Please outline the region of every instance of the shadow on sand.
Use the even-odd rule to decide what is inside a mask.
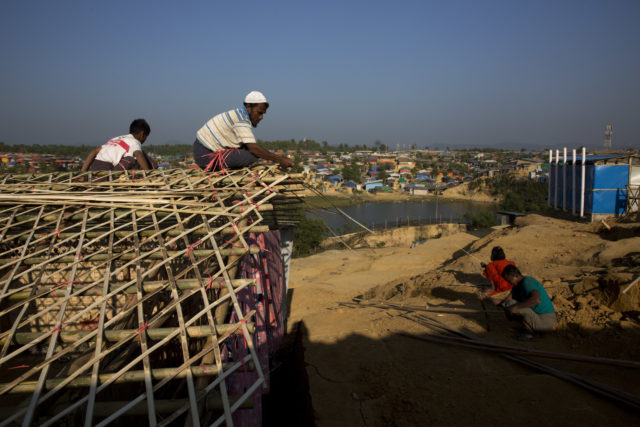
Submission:
[[[391,311],[377,338],[356,334],[318,339],[310,337],[303,322],[296,324],[272,369],[272,392],[265,398],[264,425],[378,426],[439,425],[588,425],[637,425],[639,412],[550,375],[534,371],[494,353],[449,345],[422,341],[404,335],[409,329],[415,337],[433,334],[432,330],[397,315],[401,312]],[[591,331],[583,329],[559,330],[524,344],[513,339],[515,330],[501,313],[490,313],[488,321],[492,323],[492,332],[482,338],[508,345],[559,352],[632,360],[640,348],[640,333],[639,329]],[[531,358],[537,362],[574,373],[627,392],[640,396],[640,370],[543,358]],[[486,320],[477,315],[478,324]]]

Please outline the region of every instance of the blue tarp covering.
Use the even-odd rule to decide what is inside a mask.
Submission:
[[[589,164],[591,158],[587,156],[587,164],[585,168],[585,194],[584,209],[585,213],[600,214],[624,214],[626,206],[626,187],[629,170],[628,165],[597,165]],[[567,210],[571,210],[575,201],[575,211],[580,212],[581,167],[568,165],[564,167],[561,165],[557,166],[552,164],[549,177],[551,184],[549,195],[551,205],[560,208],[566,207]],[[575,189],[573,182],[574,168],[575,170]],[[599,156],[599,159],[612,157]],[[557,198],[555,193],[557,187]]]
[[[365,190],[369,190],[375,188],[382,188],[383,186],[382,180],[377,182],[373,182],[367,183],[365,185]]]
[[[601,213],[624,214],[626,206],[626,187],[628,180],[629,167],[626,165],[604,165],[595,167],[593,190],[593,200],[592,213]]]

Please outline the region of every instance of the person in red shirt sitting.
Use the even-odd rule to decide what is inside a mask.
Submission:
[[[501,247],[497,246],[492,249],[491,256],[491,262],[488,264],[481,263],[481,265],[484,269],[483,274],[491,283],[492,287],[485,291],[484,296],[487,297],[492,297],[503,292],[511,290],[512,286],[509,282],[502,277],[502,273],[505,267],[509,265],[515,266],[515,262],[507,260],[504,251]]]

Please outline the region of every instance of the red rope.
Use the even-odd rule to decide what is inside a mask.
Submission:
[[[186,256],[188,257],[193,250],[194,250],[195,246],[199,245],[201,242],[201,240],[198,240],[198,241],[190,245],[186,252]]]
[[[259,183],[264,187],[268,189],[272,192],[275,193],[275,190],[270,186],[269,186],[262,182]]]
[[[138,337],[141,341],[141,333],[147,329],[148,325],[148,321],[146,321],[137,331]]]
[[[57,297],[57,295],[55,289],[55,288],[69,284],[74,283],[82,283],[82,281],[67,281],[65,282],[59,282],[55,283],[54,288],[50,293],[51,296],[56,297]]]
[[[25,368],[29,368],[31,366],[27,365],[17,365],[19,366],[15,366],[6,368],[6,370],[12,370]]]
[[[52,334],[56,332],[61,330],[63,325],[67,325],[71,323],[67,322],[62,322],[62,323],[58,325],[55,329],[52,330]]]
[[[217,170],[223,173],[228,169],[226,161],[231,153],[234,149],[232,148],[206,154],[201,157],[210,157],[212,159],[207,165],[204,170],[207,171],[212,171]],[[213,176],[220,174],[219,172]]]
[[[83,330],[88,331],[97,329],[99,321],[99,315],[97,315],[94,319],[78,322],[81,326],[81,330]]]

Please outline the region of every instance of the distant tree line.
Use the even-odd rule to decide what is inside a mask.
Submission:
[[[159,156],[166,157],[176,157],[174,156],[183,157],[188,156],[193,154],[193,144],[165,144],[163,145],[144,145],[143,148],[144,151],[155,154]]]
[[[357,144],[352,146],[347,144],[329,145],[326,141],[318,142],[314,140],[308,139],[297,141],[294,139],[287,140],[265,141],[259,139],[258,143],[265,148],[272,151],[276,151],[280,150],[285,151],[309,151],[326,153],[329,152],[334,152],[351,153],[357,151],[365,151],[377,149],[375,147],[369,147],[365,144],[361,145]]]
[[[34,154],[48,154],[57,156],[74,157],[85,157],[91,150],[95,148],[94,146],[81,145],[79,146],[70,145],[50,144],[43,145],[37,144],[20,144],[10,145],[0,141],[0,152],[10,152]]]
[[[371,147],[366,144],[347,145],[343,143],[336,145],[331,145],[326,141],[318,142],[311,139],[299,140],[292,139],[288,140],[265,141],[258,140],[259,144],[270,151],[301,151],[351,153],[358,151],[387,151],[389,146],[377,140]],[[0,152],[12,152],[36,154],[49,154],[57,156],[76,157],[86,157],[95,146],[91,145],[31,144],[20,144],[10,145],[0,141]],[[163,157],[184,156],[192,154],[193,150],[193,144],[164,144],[160,145],[145,145],[143,150]],[[478,149],[459,150],[462,151],[483,151],[487,153],[506,153],[506,150],[488,148]],[[425,160],[431,160],[432,156],[420,153],[418,157]]]
[[[357,151],[365,151],[374,149],[377,147],[369,147],[365,144],[352,146],[346,144],[330,145],[325,141],[319,142],[312,140],[302,140],[298,141],[293,139],[289,140],[284,140],[268,141],[258,140],[258,143],[268,150],[275,151],[281,150],[286,151],[292,150],[297,151],[317,151],[325,153],[330,152],[336,152],[349,153]],[[78,157],[86,157],[95,146],[91,145],[31,144],[20,144],[10,145],[0,141],[0,152],[11,152],[37,154],[49,154],[57,156]],[[193,150],[193,144],[165,144],[161,145],[145,145],[144,150],[148,152],[167,157],[176,156],[184,156],[192,154]],[[385,148],[384,144],[380,145]]]

